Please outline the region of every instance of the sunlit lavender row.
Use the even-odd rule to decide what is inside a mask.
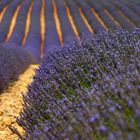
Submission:
[[[106,0],[102,1],[102,0],[97,1],[95,0],[12,0],[14,1],[6,0],[0,0],[0,42],[12,42],[19,46],[23,46],[29,51],[36,57],[38,64],[43,55],[47,55],[48,51],[53,48],[62,46],[66,43],[74,39],[81,38],[84,34],[86,35],[90,33],[98,33],[105,30],[114,29],[114,26],[123,27],[123,28],[131,31],[135,26],[139,26],[140,20],[140,6],[139,1],[135,0],[134,2],[131,0],[116,0],[118,1]],[[43,27],[41,19],[42,15],[44,19],[44,25]],[[44,6],[44,16],[41,12]],[[44,28],[44,33],[41,32],[42,28]],[[61,27],[57,26],[59,21],[60,26]],[[16,16],[15,21],[13,20]],[[56,15],[58,19],[56,20]]]

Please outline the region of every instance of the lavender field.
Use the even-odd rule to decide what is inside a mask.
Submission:
[[[24,130],[24,133],[21,133],[18,128],[9,123],[6,127],[15,135],[17,139],[26,140],[139,140],[140,136],[140,58],[140,0],[0,0],[0,95],[3,95],[6,90],[8,90],[10,86],[14,86],[14,81],[18,81],[19,76],[29,69],[30,65],[39,65],[39,67],[35,72],[32,83],[28,84],[27,91],[19,92],[19,95],[22,95],[23,105],[18,117],[16,115],[16,124]],[[0,128],[0,140],[2,139],[1,134],[2,130]],[[1,117],[1,109],[0,114]]]

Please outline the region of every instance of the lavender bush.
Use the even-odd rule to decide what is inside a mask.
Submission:
[[[76,38],[76,35],[75,35],[70,22],[67,15],[66,10],[66,8],[63,1],[61,0],[55,0],[55,2],[57,9],[60,22],[61,26],[62,34],[64,43],[70,42],[71,41]]]
[[[79,33],[80,37],[84,34],[90,34],[90,32],[88,28],[84,22],[81,15],[77,5],[75,1],[71,0],[66,0],[67,5],[69,8],[74,21],[77,29]]]
[[[6,39],[7,33],[8,33],[11,22],[11,20],[14,14],[15,10],[17,7],[22,1],[23,0],[16,0],[12,1],[9,5],[7,10],[6,11],[0,24],[0,42],[2,42]]]
[[[92,12],[90,6],[84,1],[80,0],[76,0],[76,1],[79,6],[79,8],[80,6],[82,10],[86,17],[88,21],[95,33],[98,33],[105,30],[103,27]]]
[[[8,41],[9,44],[10,42],[18,45],[21,46],[23,38],[25,33],[25,29],[26,23],[27,15],[30,5],[32,1],[30,0],[26,1],[24,1],[21,6],[21,8],[18,14],[17,21],[16,19],[16,24],[14,28],[14,30],[11,36]]]
[[[109,11],[109,12],[114,18],[119,24],[120,22],[120,24],[123,28],[131,31],[132,29],[133,31],[134,25],[131,24],[118,10],[113,4],[107,1],[99,1],[99,2],[103,7]]]
[[[40,62],[41,52],[41,35],[40,20],[41,9],[42,5],[42,1],[39,0],[35,0],[33,4],[33,6],[31,14],[31,21],[30,28],[27,38],[26,43],[24,45],[25,49],[26,49],[36,57],[37,62]]]
[[[7,88],[8,84],[13,81],[17,79],[20,74],[32,63],[35,63],[35,60],[31,54],[29,53],[24,49],[17,46],[13,44],[0,44],[0,91],[5,90],[3,89]]]
[[[131,4],[133,2],[134,5],[139,5],[140,4],[139,0],[134,0],[136,1],[130,0],[129,1]]]
[[[137,4],[133,4],[129,1],[120,0],[120,2],[125,4],[132,10],[137,14],[140,16],[140,12],[139,7]]]
[[[10,128],[18,134],[21,139],[45,140],[62,139],[97,140],[99,139],[104,140],[122,140],[126,139],[131,140],[140,138],[139,130],[140,132],[140,98],[139,94],[140,88],[140,29],[136,29],[130,33],[121,29],[113,32],[104,32],[95,36],[90,36],[79,41],[76,41],[66,46],[60,51],[50,53],[44,60],[40,68],[36,71],[36,75],[34,78],[34,82],[29,86],[27,95],[23,95],[24,106],[23,110],[20,114],[20,118],[17,118],[18,124],[24,128],[26,132],[26,136],[21,136],[15,129]]]
[[[127,5],[118,1],[114,1],[113,3],[127,16],[136,26],[139,26],[140,24],[140,19],[138,15],[129,8],[128,9]],[[111,2],[113,1],[108,0]]]
[[[1,13],[5,6],[11,2],[11,0],[3,0],[5,1],[0,1],[0,13]]]
[[[93,8],[94,8],[94,9],[99,16],[105,24],[109,29],[113,29],[115,25],[116,26],[117,26],[111,18],[109,18],[109,16],[104,12],[104,8],[105,7],[101,6],[102,5],[97,2],[91,0],[87,0],[87,2],[89,5],[90,6]]]
[[[56,28],[56,23],[55,23],[53,11],[54,11],[53,8],[53,1],[51,0],[46,0],[45,8],[46,9],[45,12],[45,14],[46,27],[45,32],[46,30],[45,34],[45,48],[44,52],[46,56],[48,54],[49,50],[52,50],[53,49],[61,46],[60,42]]]

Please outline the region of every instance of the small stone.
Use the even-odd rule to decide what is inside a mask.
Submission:
[[[1,116],[5,113],[3,111],[0,111],[0,116]]]

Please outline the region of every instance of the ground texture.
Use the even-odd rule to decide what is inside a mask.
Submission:
[[[18,116],[18,115],[22,108],[22,97],[21,92],[25,92],[27,89],[27,85],[32,82],[32,78],[35,73],[35,69],[39,66],[35,65],[31,65],[19,78],[17,81],[10,85],[8,89],[2,92],[4,93],[0,94],[0,140],[16,140],[18,139],[16,135],[11,132],[7,126],[12,124],[12,126],[15,126],[20,132],[24,132],[23,131],[16,123],[15,117],[13,116]]]

